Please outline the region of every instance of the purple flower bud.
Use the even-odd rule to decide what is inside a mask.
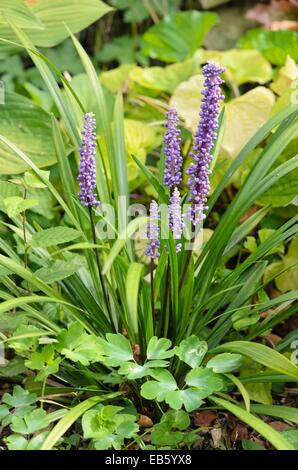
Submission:
[[[165,127],[168,129],[164,136],[165,149],[164,150],[166,157],[165,167],[164,184],[170,188],[181,185],[182,180],[182,168],[183,160],[181,156],[180,147],[181,138],[180,137],[180,131],[178,128],[178,115],[176,109],[170,109],[166,115],[166,120]]]
[[[208,210],[207,201],[207,197],[210,191],[210,187],[209,176],[211,172],[209,166],[212,159],[211,152],[217,136],[219,109],[220,111],[220,101],[225,98],[221,93],[220,85],[225,82],[218,76],[226,70],[213,62],[209,62],[203,67],[202,72],[205,78],[202,102],[200,113],[201,118],[198,129],[195,135],[193,151],[191,155],[194,161],[187,170],[187,173],[190,177],[188,183],[191,192],[190,201],[192,205],[190,212],[190,218],[194,225],[205,218],[204,211]]]
[[[95,164],[96,144],[96,135],[95,131],[96,125],[95,115],[91,112],[85,115],[84,120],[84,127],[81,133],[83,137],[82,138],[81,146],[79,149],[80,157],[80,166],[78,178],[80,189],[79,197],[83,205],[87,207],[97,206],[99,202],[94,192],[96,188],[96,168]]]
[[[180,240],[182,235],[184,225],[183,217],[181,209],[181,199],[179,191],[176,186],[170,199],[169,212],[169,226],[172,231],[174,240]],[[177,252],[181,251],[181,243],[176,244],[176,250]]]
[[[158,221],[159,221],[159,210],[157,202],[153,200],[150,205],[149,213],[150,213],[149,221],[148,225],[147,236],[148,240],[149,240],[147,248],[146,255],[149,256],[153,259],[159,258],[159,251],[160,243],[159,239],[160,235],[160,229]]]

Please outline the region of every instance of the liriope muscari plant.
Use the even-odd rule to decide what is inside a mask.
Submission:
[[[226,70],[212,62],[208,62],[202,69],[203,76],[205,76],[202,103],[200,113],[200,121],[194,137],[193,150],[190,154],[193,160],[186,172],[189,176],[188,184],[189,188],[189,201],[191,205],[187,215],[193,228],[206,217],[204,213],[208,209],[207,200],[210,189],[210,164],[212,160],[212,150],[216,140],[219,121],[220,102],[225,98],[221,91],[221,85],[225,82],[219,77]],[[180,252],[182,248],[181,239],[184,226],[184,217],[182,213],[180,192],[178,188],[182,183],[182,170],[183,160],[180,147],[181,138],[178,126],[178,115],[176,109],[170,109],[167,114],[165,126],[167,130],[164,136],[164,150],[166,158],[165,162],[164,185],[169,188],[170,193],[169,214],[169,227],[172,233],[174,241],[178,241],[175,251]],[[146,254],[151,257],[151,298],[154,303],[153,261],[160,255],[158,250],[160,246],[158,226],[158,207],[156,202],[152,201],[150,208],[150,214],[148,228],[149,240]],[[172,305],[170,267],[168,263],[167,274],[167,280],[169,301]],[[186,274],[191,255],[190,249],[181,278],[181,284]],[[151,310],[154,311],[154,305]]]

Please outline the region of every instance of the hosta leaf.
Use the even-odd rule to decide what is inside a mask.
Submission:
[[[144,35],[144,42],[143,53],[153,58],[168,62],[180,61],[189,57],[202,45],[207,34],[213,26],[215,26],[218,20],[218,16],[214,13],[193,11],[189,11],[170,15],[167,16],[157,24],[151,27]]]
[[[185,121],[185,125],[189,130],[194,131],[196,130],[199,120],[199,111],[201,104],[201,100],[202,96],[201,93],[203,89],[204,77],[201,75],[195,75],[189,79],[179,84],[175,90],[170,100],[170,106],[177,109],[179,116]]]
[[[232,49],[227,51],[204,51],[202,58],[204,61],[212,60],[226,68],[226,76],[228,81],[230,80],[239,85],[249,82],[255,82],[261,84],[268,82],[272,76],[272,68],[270,64],[258,50],[246,50]]]
[[[199,367],[208,349],[208,345],[205,341],[201,341],[197,336],[193,335],[186,339],[181,342],[179,346],[175,348],[175,353],[179,358],[179,359],[187,364],[193,368]]]
[[[170,340],[165,338],[161,338],[159,339],[155,336],[150,339],[150,340],[148,344],[147,351],[147,357],[149,360],[154,359],[163,359],[171,357],[174,355],[174,350],[169,350],[172,344]]]
[[[130,180],[134,179],[137,175],[139,171],[139,167],[131,157],[133,155],[137,157],[142,163],[145,163],[146,155],[148,151],[155,147],[159,145],[160,139],[158,138],[155,130],[147,124],[135,120],[129,119],[125,119],[124,124],[125,136],[125,140],[127,156],[127,168],[129,181]]]
[[[196,68],[194,61],[190,59],[189,60],[164,67],[160,67],[156,66],[152,67],[136,67],[131,70],[129,76],[132,81],[142,86],[153,90],[164,91],[172,94],[176,87],[182,82],[186,80],[195,72]]]
[[[41,108],[32,103],[32,101],[20,95],[7,91],[5,94],[5,103],[0,106],[0,133],[12,142],[31,159],[40,168],[47,166],[52,165],[56,162],[56,156],[52,137],[51,122],[50,116]],[[29,168],[19,157],[4,144],[0,142],[0,174],[17,174],[23,172]]]
[[[240,47],[247,49],[257,49],[273,64],[281,66],[285,63],[287,56],[291,56],[298,63],[298,36],[297,32],[286,30],[271,31],[260,28],[251,30],[243,37],[240,40]]]
[[[226,353],[222,353],[210,359],[206,365],[207,368],[211,368],[215,373],[224,373],[231,372],[237,369],[241,366],[242,361],[242,357],[240,354]]]
[[[32,235],[32,237],[30,241],[30,245],[36,247],[46,247],[58,245],[64,243],[66,243],[78,238],[81,234],[77,230],[67,227],[60,226],[62,227],[54,227],[47,229],[43,230]]]
[[[66,23],[71,32],[76,33],[80,31],[96,21],[111,10],[111,7],[99,0],[85,0],[83,10],[81,3],[76,0],[52,0],[49,2],[46,0],[27,0],[27,4],[32,17],[26,26],[26,32],[35,45],[43,47],[51,47],[61,42],[70,35],[65,27]],[[0,36],[6,39],[12,40],[17,42],[14,35],[6,25],[1,25],[0,32]],[[18,27],[23,25],[16,21],[15,18],[10,15],[7,20],[13,21]],[[1,46],[0,52],[6,52],[8,47],[1,51]],[[24,8],[24,3],[22,2]]]
[[[294,80],[298,79],[298,66],[294,60],[288,55],[285,65],[279,70],[274,82],[271,83],[270,87],[276,94],[280,96],[288,90]]]
[[[269,90],[264,87],[258,87],[227,103],[225,109],[225,115],[226,121],[224,134],[222,144],[222,150],[232,158],[236,157],[244,146],[253,136],[262,125],[268,120],[274,101],[274,94]]]

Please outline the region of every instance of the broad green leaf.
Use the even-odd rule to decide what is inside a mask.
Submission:
[[[105,364],[114,367],[120,366],[127,361],[133,360],[133,354],[131,346],[129,341],[120,333],[116,334],[107,333],[106,337],[106,341],[98,337],[99,344],[102,349],[102,354],[106,356],[103,360]]]
[[[85,28],[113,9],[99,0],[85,0],[83,10],[81,4],[76,0],[52,0],[49,2],[46,0],[27,0],[28,9],[34,21],[30,19],[30,23],[27,22],[26,32],[35,45],[43,47],[51,47],[57,45],[69,36],[65,27],[66,23],[71,32],[76,33]],[[5,24],[0,27],[0,34],[3,38],[14,41],[16,40],[15,36]],[[8,20],[13,22],[18,26],[24,26],[11,15],[8,15]],[[5,47],[3,52],[6,52]]]
[[[195,368],[201,365],[201,363],[208,350],[208,346],[206,342],[201,340],[197,336],[193,335],[186,339],[181,342],[179,346],[175,348],[175,353],[179,358],[182,361],[189,365],[191,368]]]
[[[30,245],[36,247],[43,247],[43,248],[57,245],[69,242],[79,237],[80,233],[76,230],[71,228],[60,226],[62,227],[54,227],[40,231],[33,234],[30,241]]]
[[[53,144],[51,125],[51,118],[43,109],[35,105],[28,99],[15,93],[7,91],[5,94],[5,103],[0,106],[0,133],[12,142],[22,151],[40,168],[52,165],[56,162],[56,157]],[[16,174],[24,172],[28,167],[12,150],[2,143],[0,143],[0,174]]]
[[[33,172],[31,171],[27,171],[24,175],[24,181],[27,186],[31,188],[46,188],[47,186],[40,178],[40,177]],[[49,171],[45,171],[43,172],[44,178],[45,178],[49,180],[50,174],[50,172]]]
[[[16,196],[12,196],[14,197],[5,198],[3,202],[8,216],[11,218],[15,217],[21,213],[37,205],[38,205],[38,201],[33,199],[24,199],[20,197]]]
[[[260,28],[251,30],[243,37],[239,40],[240,47],[247,49],[258,49],[272,64],[281,66],[285,63],[287,56],[291,56],[298,63],[298,35],[296,31],[285,30],[272,31]]]
[[[156,359],[165,359],[173,356],[174,354],[174,350],[169,350],[172,344],[170,340],[165,338],[161,338],[159,339],[155,336],[150,339],[150,340],[148,344],[147,351],[147,357],[149,360]]]
[[[148,400],[152,400],[156,399],[158,401],[164,401],[168,393],[177,389],[177,385],[175,379],[169,371],[165,370],[162,370],[154,372],[153,377],[157,380],[151,380],[144,383],[141,387],[141,395]]]
[[[130,80],[146,88],[154,90],[163,91],[170,93],[173,93],[176,87],[182,82],[187,80],[195,73],[196,67],[195,62],[191,59],[164,67],[153,66],[155,67],[136,67],[131,70],[129,76]]]
[[[1,201],[6,198],[16,196],[20,197],[22,194],[22,192],[20,188],[15,184],[5,181],[0,181],[0,201]]]
[[[208,50],[203,52],[202,60],[205,62],[212,60],[226,68],[226,72],[227,82],[231,81],[235,84],[240,85],[250,82],[264,84],[270,81],[272,76],[272,68],[270,64],[258,50],[246,50],[232,49],[227,51],[210,51]]]
[[[31,393],[27,390],[23,389],[20,385],[15,385],[13,389],[13,393],[12,394],[6,393],[5,392],[2,398],[2,402],[10,406],[11,407],[15,408],[28,405],[34,404],[38,396],[34,393]]]
[[[188,388],[181,390],[177,390],[171,391],[166,395],[165,400],[168,405],[175,410],[179,410],[184,405],[187,412],[191,412],[199,408],[203,403],[202,397],[200,393],[196,388]]]
[[[224,380],[222,376],[213,372],[211,369],[199,367],[191,370],[186,376],[185,379],[186,384],[197,389],[201,396],[201,398],[207,397],[209,395],[213,392],[222,390],[224,386]]]
[[[40,409],[36,409],[31,412],[23,417],[17,416],[13,416],[12,421],[11,427],[12,431],[22,434],[29,435],[34,433],[48,426],[47,414],[46,414],[45,410]]]
[[[155,372],[154,368],[167,367],[168,362],[163,360],[153,360],[147,362],[143,365],[138,364],[134,362],[126,362],[119,367],[118,374],[126,376],[129,380],[133,380],[137,379],[154,374]]]
[[[49,284],[62,280],[72,275],[77,272],[80,267],[82,267],[82,264],[79,259],[76,259],[68,261],[60,260],[55,260],[48,265],[39,269],[35,271],[35,275],[40,279]]]
[[[52,345],[48,345],[43,348],[41,352],[33,352],[25,362],[25,364],[28,368],[33,370],[37,370],[38,372],[35,378],[36,381],[43,381],[48,375],[54,374],[58,372],[61,360],[59,356],[55,358],[54,348]]]
[[[273,349],[272,349],[267,346],[257,343],[245,341],[232,341],[234,342],[229,342],[215,348],[212,352],[228,351],[233,353],[237,353],[245,356],[269,368],[289,376],[298,377],[298,367],[291,362],[291,361],[281,354]]]
[[[180,117],[184,120],[186,128],[192,131],[196,130],[199,120],[199,112],[201,104],[201,93],[203,89],[204,77],[201,75],[195,75],[189,79],[179,84],[175,90],[170,100],[170,107],[176,108]]]
[[[160,144],[160,140],[157,135],[155,130],[147,124],[142,122],[130,119],[124,119],[125,140],[127,156],[127,169],[129,182],[130,181],[135,178],[139,172],[139,168],[135,161],[131,156],[134,155],[144,164],[146,159],[147,152]]]
[[[298,78],[298,66],[294,60],[288,55],[285,65],[279,70],[277,75],[274,81],[270,84],[270,88],[278,95],[280,96],[287,91],[292,84],[292,82]]]
[[[100,80],[103,85],[108,89],[114,93],[115,93],[122,89],[125,84],[131,79],[129,75],[132,70],[135,70],[136,66],[135,64],[124,64],[120,66],[107,71],[102,72],[100,75]]]
[[[211,359],[210,359],[206,365],[207,368],[211,368],[215,373],[226,373],[231,372],[237,369],[239,369],[242,363],[242,356],[239,354],[227,353],[224,353],[217,355]]]
[[[93,362],[98,362],[102,360],[102,356],[104,352],[103,348],[96,337],[93,335],[88,334],[78,322],[70,324],[68,330],[62,330],[57,339],[56,350],[69,359],[74,362],[79,362],[86,366]]]
[[[260,419],[249,413],[238,406],[226,400],[219,398],[212,397],[212,401],[226,409],[255,430],[268,440],[277,450],[294,450],[293,446],[290,443],[282,434],[278,432]]]
[[[226,121],[224,134],[222,144],[222,149],[228,156],[232,158],[236,157],[243,148],[259,129],[268,120],[274,101],[274,94],[269,90],[263,87],[257,87],[252,90],[233,100],[228,103],[225,108],[225,113]]]
[[[167,16],[157,24],[151,27],[144,35],[143,40],[144,40],[143,53],[154,59],[158,59],[167,62],[177,62],[185,59],[191,57],[195,50],[202,46],[206,36],[212,27],[216,25],[218,21],[218,17],[215,13],[191,11],[181,12]]]

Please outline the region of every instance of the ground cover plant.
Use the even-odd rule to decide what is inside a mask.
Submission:
[[[298,336],[297,327],[298,258],[297,181],[298,98],[297,32],[287,29],[252,28],[242,34],[231,49],[217,50],[210,40],[222,23],[221,10],[206,10],[217,5],[203,2],[201,11],[186,2],[139,2],[87,0],[84,12],[75,0],[31,1],[0,1],[0,49],[2,78],[0,92],[0,371],[1,398],[0,411],[1,448],[11,450],[114,449],[118,450],[193,449],[295,450],[298,446],[296,397]],[[107,32],[115,22],[115,37]]]

